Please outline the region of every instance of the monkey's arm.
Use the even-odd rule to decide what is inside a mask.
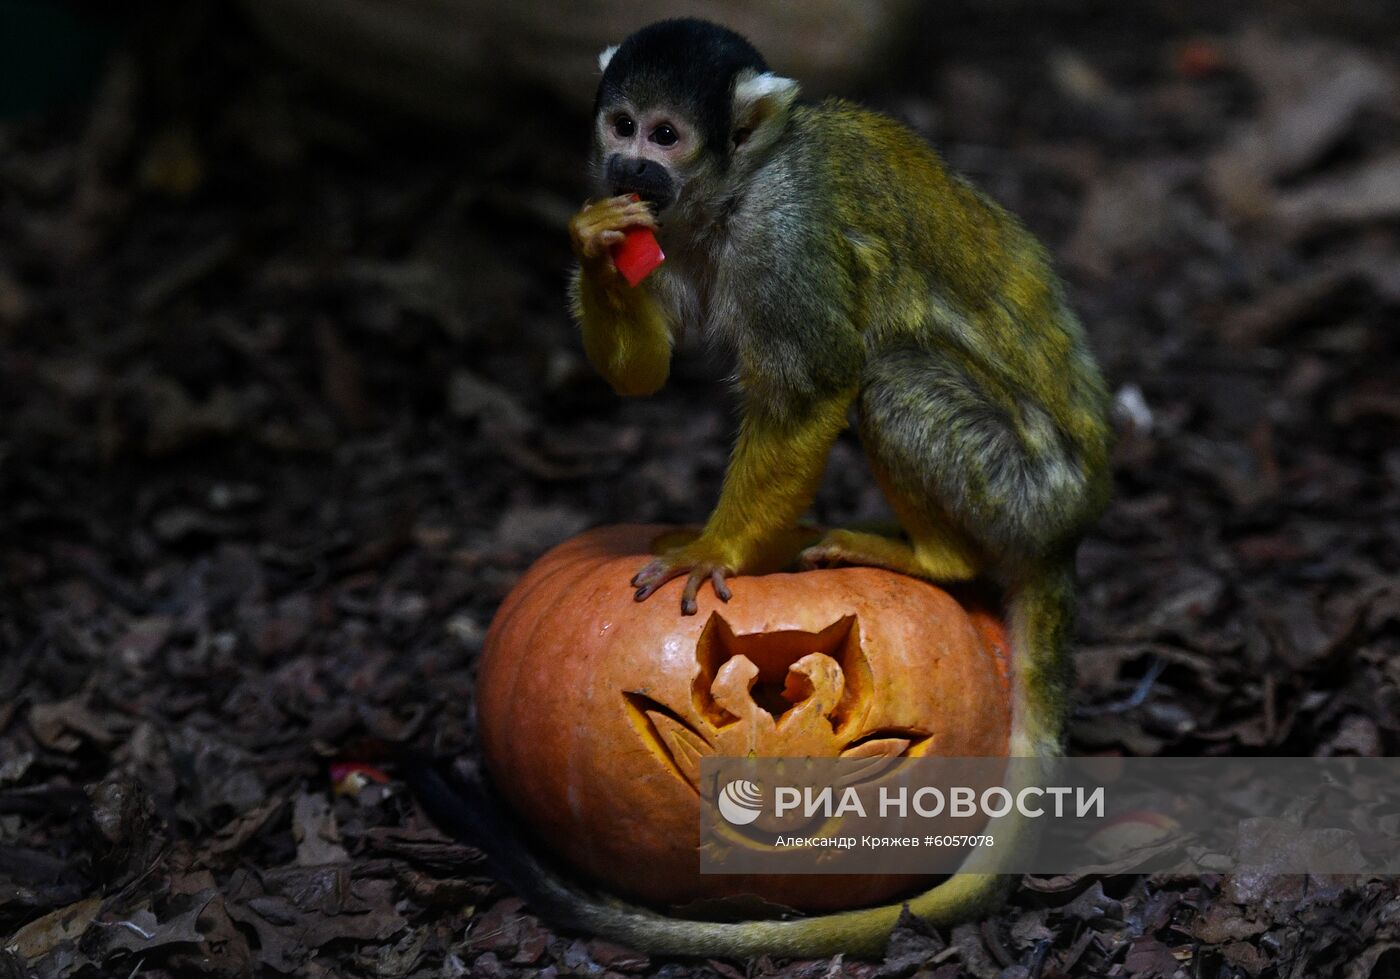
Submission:
[[[633,579],[639,601],[648,597],[670,579],[690,573],[682,597],[683,614],[696,613],[695,595],[707,578],[723,601],[731,595],[723,580],[728,575],[783,564],[790,555],[773,553],[791,546],[789,533],[816,493],[832,443],[846,424],[847,410],[857,390],[850,388],[814,401],[799,412],[777,416],[748,405],[718,502],[698,540],[670,551],[645,566]]]
[[[570,293],[573,314],[580,326],[584,350],[591,364],[620,396],[646,396],[660,389],[667,379],[672,345],[671,332],[658,306],[642,286],[633,289],[622,284],[627,293],[602,286],[582,268],[575,271]]]
[[[629,287],[614,265],[609,248],[621,240],[624,227],[654,225],[646,205],[622,196],[586,205],[570,222],[571,241],[579,262],[570,284],[571,310],[581,329],[584,350],[591,364],[621,396],[649,395],[660,389],[667,379],[672,345],[672,333],[660,309],[645,286]]]

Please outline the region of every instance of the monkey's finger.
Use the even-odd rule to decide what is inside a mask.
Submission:
[[[618,220],[626,222],[627,226],[640,226],[656,228],[656,219],[649,205],[644,202],[628,203],[628,205],[617,212]]]
[[[581,248],[584,258],[594,259],[603,255],[605,251],[625,237],[622,232],[610,230],[589,231],[581,240]]]
[[[577,216],[577,220],[583,225],[594,229],[612,227],[616,226],[620,220],[620,216],[626,214],[635,203],[625,198],[610,198],[599,203],[582,212]]]
[[[589,210],[579,213],[573,220],[573,224],[581,236],[592,236],[603,230],[610,230],[618,226],[620,222],[619,216],[621,212],[619,208],[606,202]]]
[[[659,227],[654,218],[649,214],[628,214],[621,217],[617,223],[613,226],[613,230],[626,230],[642,228],[655,232]]]
[[[717,597],[722,601],[727,603],[732,598],[732,593],[726,582],[726,574],[723,568],[716,568],[710,572],[711,583]]]
[[[610,197],[592,212],[581,218],[581,222],[590,232],[604,227],[611,232],[621,228],[657,228],[657,216],[651,213],[651,206],[643,200],[634,200],[626,196],[621,197]]]
[[[688,569],[683,566],[672,566],[659,559],[646,565],[631,579],[631,584],[637,589],[633,600],[640,602],[651,596],[665,583],[685,573]]]
[[[654,230],[658,227],[654,216],[642,205],[639,210],[630,204],[627,208],[614,211],[598,216],[596,221],[585,222],[582,234],[595,237],[600,234],[619,232],[625,229],[643,227]]]
[[[697,611],[696,597],[701,584],[708,579],[709,573],[702,569],[697,569],[690,574],[683,591],[681,601],[681,611],[683,615],[694,615]]]
[[[644,601],[656,592],[670,577],[663,580],[646,584],[637,588],[634,594],[634,601],[639,602]]]
[[[631,199],[626,195],[621,195],[588,202],[579,212],[582,217],[591,218],[614,211],[631,203]]]
[[[644,569],[635,582],[638,587],[647,590],[649,594],[668,582],[687,573],[690,569],[686,565],[672,566],[662,566]]]
[[[606,217],[595,212],[582,212],[571,219],[571,227],[581,237],[587,237],[596,233],[601,227],[606,226]]]

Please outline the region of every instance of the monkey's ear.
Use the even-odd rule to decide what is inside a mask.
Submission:
[[[767,72],[760,74],[748,70],[738,75],[735,82],[732,109],[734,150],[736,154],[752,154],[771,144],[781,132],[785,124],[792,104],[800,91],[797,81]]]
[[[598,67],[600,72],[604,72],[612,58],[618,49],[619,45],[611,45],[600,52],[597,59]]]

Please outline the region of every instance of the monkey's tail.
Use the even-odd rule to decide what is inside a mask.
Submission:
[[[430,766],[418,762],[400,768],[430,817],[445,831],[482,849],[495,875],[519,893],[537,913],[558,925],[597,935],[640,950],[675,955],[742,958],[763,954],[803,958],[845,954],[879,956],[904,909],[934,925],[947,925],[972,918],[995,905],[1016,880],[1005,871],[1014,857],[1035,843],[1037,822],[1020,816],[1017,806],[1007,815],[990,821],[984,832],[995,844],[971,850],[953,876],[905,902],[804,918],[734,922],[709,922],[671,917],[598,894],[568,882],[536,858],[490,790],[474,779],[451,783]],[[1068,573],[1058,569],[1037,575],[1008,595],[1007,607],[1013,683],[1011,755],[1025,759],[1014,764],[1011,792],[1046,779],[1059,752],[1069,689],[1067,639],[1072,607],[1072,583]]]

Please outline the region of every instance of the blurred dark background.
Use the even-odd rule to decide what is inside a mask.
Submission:
[[[1400,12],[1393,2],[1024,2],[643,5],[334,0],[114,3],[0,2],[0,975],[745,975],[730,965],[666,963],[544,928],[421,821],[393,784],[332,793],[329,763],[364,737],[460,754],[472,749],[471,666],[495,606],[526,565],[554,542],[598,522],[703,519],[717,494],[735,418],[721,362],[692,349],[658,397],[622,402],[586,366],[564,307],[568,217],[580,204],[595,51],[666,10],[698,10],[747,30],[776,68],[820,92],[850,94],[907,122],[1044,239],[1057,257],[1117,396],[1116,502],[1082,550],[1075,752],[1393,755],[1400,746],[1400,495]],[[751,963],[748,974],[795,976],[1388,976],[1400,974],[1394,881],[1119,877],[1028,881],[998,917],[949,931],[902,930],[887,962]],[[884,513],[853,434],[838,444],[814,515],[833,524]]]

